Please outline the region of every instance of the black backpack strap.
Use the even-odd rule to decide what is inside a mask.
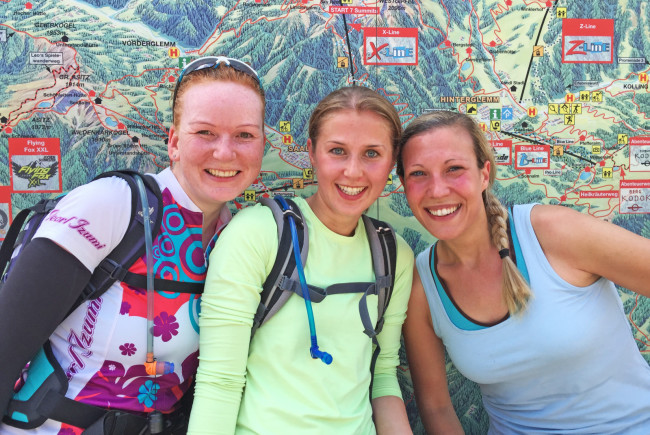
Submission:
[[[374,288],[370,288],[362,297],[359,303],[359,309],[364,329],[364,333],[370,337],[375,347],[371,362],[371,381],[369,389],[371,399],[375,365],[380,352],[380,348],[377,337],[383,328],[385,312],[389,304],[394,285],[397,256],[397,241],[394,231],[390,225],[382,221],[363,215],[364,224],[369,241],[376,281]],[[372,292],[378,295],[378,312],[376,325],[373,327],[368,313],[366,296]]]
[[[10,262],[16,247],[21,244],[23,239],[31,240],[33,234],[39,226],[42,220],[56,205],[61,197],[53,199],[42,199],[36,204],[20,211],[13,220],[2,244],[0,247],[0,273],[7,273],[6,269]],[[23,228],[28,219],[32,213],[40,215],[40,218],[27,227]]]
[[[85,301],[99,297],[117,280],[123,280],[129,267],[139,258],[145,254],[144,226],[142,204],[134,176],[140,175],[145,183],[150,209],[150,219],[153,230],[152,239],[156,236],[161,226],[163,210],[162,197],[159,187],[152,177],[145,175],[141,175],[133,171],[112,171],[98,175],[94,180],[115,176],[120,178],[128,183],[131,193],[131,212],[129,225],[121,241],[100,263],[93,272],[91,279],[74,305],[71,311],[75,309]]]
[[[128,183],[132,193],[131,211],[132,211],[130,224],[121,242],[98,266],[90,282],[91,288],[87,288],[88,292],[97,296],[88,297],[84,300],[93,299],[105,292],[116,279],[133,287],[140,288],[147,288],[146,276],[133,273],[128,270],[131,265],[145,253],[145,241],[143,237],[144,225],[141,200],[135,181],[134,176],[139,176],[145,184],[150,211],[150,220],[152,231],[152,240],[156,236],[162,223],[163,209],[162,197],[158,184],[151,176],[140,174],[134,171],[124,170],[126,171],[114,171],[101,174],[95,179],[115,176],[120,177]],[[187,282],[157,278],[154,278],[154,288],[158,291],[163,291],[175,293],[203,294],[204,283]]]
[[[308,232],[305,227],[303,215],[297,205],[292,200],[285,198],[289,208],[285,211],[277,199],[261,198],[261,204],[270,208],[275,219],[278,231],[278,250],[274,264],[271,271],[263,285],[260,302],[253,323],[251,338],[258,327],[269,319],[286,303],[292,292],[285,291],[292,281],[298,281],[295,259],[293,252],[292,236],[287,219],[290,214],[296,223],[296,227],[302,262],[306,263],[308,248]]]

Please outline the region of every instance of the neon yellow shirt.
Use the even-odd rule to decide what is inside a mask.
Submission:
[[[277,227],[269,208],[259,205],[241,211],[222,233],[212,254],[200,314],[200,359],[195,397],[190,422],[189,434],[309,434],[324,433],[347,434],[375,434],[368,391],[371,378],[370,367],[373,346],[368,336],[364,334],[358,307],[360,293],[334,295],[312,304],[319,346],[333,356],[333,364],[327,365],[310,357],[310,334],[304,299],[293,294],[284,306],[250,338],[253,319],[259,303],[262,286],[274,263],[278,247]],[[320,222],[302,198],[295,198],[309,228],[309,251],[304,273],[308,283],[322,287],[342,282],[375,281],[369,245],[361,219],[353,236],[345,237],[332,232]],[[373,398],[391,395],[402,397],[396,375],[401,331],[410,292],[413,266],[413,253],[404,240],[398,236],[398,253],[394,291],[385,315],[385,324],[378,338],[381,350],[375,368]],[[373,325],[377,317],[377,296],[368,296],[368,308]]]

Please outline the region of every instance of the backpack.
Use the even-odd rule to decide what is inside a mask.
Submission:
[[[132,273],[127,270],[146,253],[145,226],[151,227],[151,239],[155,239],[160,230],[163,213],[162,195],[156,181],[150,175],[143,175],[135,171],[123,170],[102,173],[92,180],[115,176],[127,181],[131,191],[131,212],[129,225],[121,241],[99,264],[79,297],[68,311],[68,315],[85,302],[99,298],[117,280],[134,287],[147,289],[147,276]],[[65,373],[54,357],[48,340],[31,361],[29,375],[25,384],[11,400],[3,420],[7,424],[24,429],[30,429],[42,425],[48,418],[85,428],[106,414],[108,410],[65,398],[68,382]],[[43,199],[33,206],[21,211],[13,221],[0,248],[0,271],[4,271],[0,285],[6,281],[16,260],[24,247],[30,243],[36,231],[49,212],[55,208],[64,195],[51,199]],[[189,283],[155,278],[152,283],[156,291],[199,294],[203,292],[203,283]],[[149,224],[145,225],[144,215],[149,215]],[[148,204],[148,213],[143,211],[143,204]]]
[[[370,372],[374,377],[374,368],[380,349],[377,338],[383,327],[385,312],[389,304],[394,285],[397,254],[397,245],[395,233],[391,226],[385,222],[362,215],[370,247],[375,277],[375,282],[337,283],[324,288],[308,285],[311,301],[317,303],[330,295],[346,293],[363,293],[358,306],[365,333],[375,346],[371,362]],[[263,286],[260,303],[254,317],[251,338],[257,329],[270,319],[286,302],[292,294],[302,295],[293,249],[292,237],[288,221],[290,215],[296,222],[300,255],[303,265],[306,263],[309,243],[308,234],[301,211],[295,203],[289,199],[261,198],[261,204],[270,208],[278,227],[278,251],[275,262]],[[378,312],[377,323],[373,326],[369,315],[366,297],[370,295],[378,295]],[[372,380],[369,388],[372,393]],[[286,200],[287,208],[282,204]]]

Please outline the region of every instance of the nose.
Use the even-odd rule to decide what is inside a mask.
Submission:
[[[443,197],[449,193],[449,188],[446,182],[442,176],[436,175],[432,176],[428,187],[428,191],[430,196],[436,198]]]
[[[216,140],[214,145],[213,156],[216,160],[223,161],[232,161],[235,157],[235,145],[231,139],[223,137]]]
[[[344,172],[345,176],[351,178],[355,178],[360,177],[363,173],[363,168],[362,163],[359,158],[352,156],[347,160]]]

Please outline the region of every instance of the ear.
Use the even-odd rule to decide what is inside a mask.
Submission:
[[[307,148],[309,156],[311,166],[314,167],[314,152],[315,152],[313,143],[312,142],[311,138],[310,137],[307,141]]]
[[[179,140],[178,135],[174,126],[172,125],[169,130],[168,139],[168,155],[171,162],[178,161],[180,160],[179,153],[179,148],[178,144]]]
[[[491,165],[490,161],[486,161],[483,168],[479,170],[482,178],[481,184],[482,188],[482,191],[484,191],[488,188],[489,184],[489,181]]]

